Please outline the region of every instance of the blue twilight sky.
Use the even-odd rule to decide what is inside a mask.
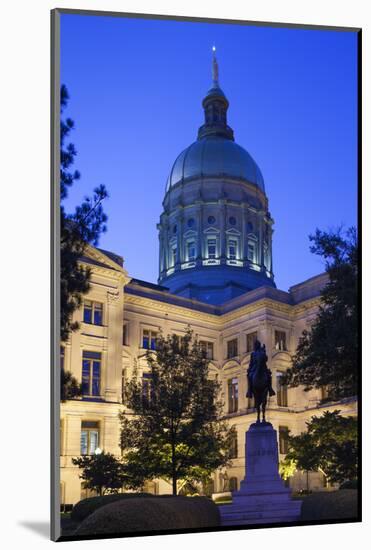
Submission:
[[[263,174],[272,215],[275,221],[273,240],[273,265],[277,287],[283,290],[322,271],[323,261],[310,253],[308,236],[317,227],[325,229],[356,224],[357,209],[357,38],[355,32],[327,31],[188,22],[116,18],[111,17],[63,14],[61,18],[61,81],[69,89],[70,99],[66,114],[75,121],[76,128],[71,138],[78,151],[75,164],[82,176],[71,191],[65,205],[69,211],[98,184],[105,183],[110,195],[104,209],[109,216],[107,233],[102,237],[99,246],[123,255],[130,276],[156,283],[158,272],[158,239],[156,225],[159,221],[167,176],[177,155],[196,139],[198,127],[203,123],[202,99],[211,85],[211,46],[216,44],[221,87],[229,100],[228,123],[234,129],[236,142],[248,150],[258,164]]]

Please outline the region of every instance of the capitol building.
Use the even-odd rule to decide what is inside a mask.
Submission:
[[[60,439],[60,496],[62,505],[73,504],[91,494],[84,488],[78,467],[72,464],[72,457],[94,453],[97,448],[120,456],[119,438],[120,432],[119,413],[125,405],[123,397],[125,385],[136,367],[145,385],[149,380],[146,351],[155,348],[158,333],[183,335],[189,325],[205,349],[209,362],[210,377],[220,381],[225,417],[235,427],[237,435],[230,467],[215,471],[207,490],[212,497],[237,489],[245,473],[245,432],[256,417],[252,401],[245,397],[247,388],[246,372],[256,338],[265,344],[276,396],[268,398],[267,419],[277,429],[280,459],[287,453],[287,433],[300,434],[313,415],[321,415],[326,410],[340,409],[344,414],[355,415],[357,411],[356,399],[350,399],[335,403],[326,401],[325,390],[304,391],[302,387],[289,388],[281,383],[282,374],[289,368],[302,332],[311,326],[319,306],[321,289],[327,281],[325,273],[292,286],[287,292],[277,289],[274,278],[273,247],[273,222],[262,172],[248,152],[235,141],[234,133],[227,120],[229,101],[219,85],[218,65],[214,54],[211,87],[202,101],[204,120],[198,131],[196,140],[180,153],[170,169],[157,229],[159,237],[159,270],[158,285],[131,277],[130,266],[124,267],[122,256],[88,245],[80,264],[91,268],[91,287],[75,317],[81,327],[61,346],[61,365],[82,383],[82,397],[61,402]],[[144,490],[157,494],[171,493],[171,484],[160,479],[146,483]],[[326,482],[321,473],[310,471],[308,481],[311,490],[324,490]],[[294,492],[307,487],[307,473],[298,472],[288,481]]]

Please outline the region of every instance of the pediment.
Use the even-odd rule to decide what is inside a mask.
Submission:
[[[194,230],[188,230],[184,233],[184,237],[193,237],[197,235],[197,232]]]
[[[114,270],[122,273],[127,275],[126,271],[120,263],[120,257],[113,254],[110,258],[111,253],[107,253],[90,245],[87,245],[85,251],[84,255],[81,259],[81,261],[88,264],[90,263],[99,267]],[[117,261],[113,260],[116,256]]]
[[[226,231],[226,233],[229,235],[233,235],[240,236],[241,233],[236,229],[232,228],[231,228]]]
[[[213,227],[210,227],[204,230],[205,235],[206,234],[218,234],[220,231],[217,229]]]

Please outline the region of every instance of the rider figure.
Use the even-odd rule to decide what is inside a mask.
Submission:
[[[252,398],[253,396],[253,380],[252,382],[253,375],[257,366],[256,355],[258,353],[264,353],[265,357],[265,365],[268,359],[266,352],[265,343],[262,347],[257,339],[254,344],[254,350],[251,354],[249,367],[247,371],[248,389],[245,397]],[[268,390],[269,396],[274,396],[275,392],[272,387],[272,374],[270,369],[267,366],[266,368],[268,376],[268,382],[269,386]]]

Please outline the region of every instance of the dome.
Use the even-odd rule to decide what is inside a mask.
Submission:
[[[253,159],[247,151],[232,140],[219,136],[208,136],[194,142],[190,146],[180,153],[174,163],[169,176],[166,187],[166,191],[178,184],[192,178],[207,177],[225,177],[236,178],[254,184],[265,192],[263,177],[259,168]]]

